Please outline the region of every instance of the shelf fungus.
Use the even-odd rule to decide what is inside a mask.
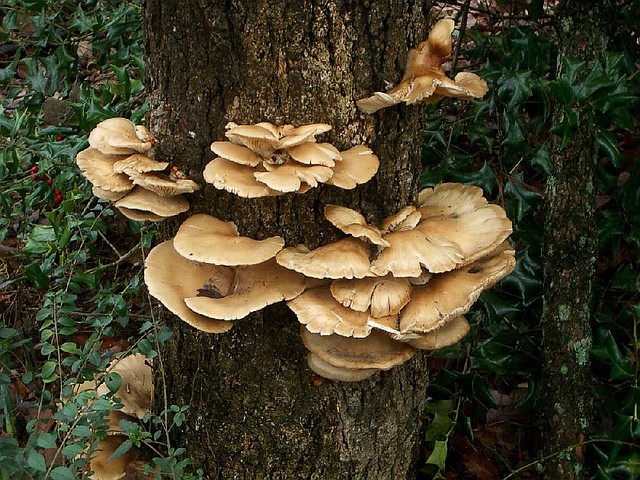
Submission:
[[[121,421],[135,422],[149,413],[153,396],[151,360],[140,354],[132,354],[113,361],[107,368],[107,374],[116,373],[120,376],[121,382],[118,390],[114,392],[113,397],[119,399],[123,407],[119,410],[110,410],[107,415],[107,436],[99,442],[96,449],[91,453],[89,467],[93,472],[89,478],[96,480],[118,479],[126,477],[128,468],[137,458],[137,450],[134,446],[123,455],[112,458],[113,453],[129,438],[123,432],[120,426]],[[93,391],[96,398],[103,397],[111,392],[105,382],[88,381],[78,386],[75,391],[76,395],[88,391]]]
[[[332,205],[325,206],[325,218],[349,236],[333,243],[310,250],[304,244],[284,249],[277,253],[276,260],[282,266],[312,278],[325,280],[286,303],[304,326],[303,339],[308,348],[310,338],[323,338],[328,349],[356,351],[356,345],[362,345],[363,357],[372,356],[375,349],[384,349],[397,360],[402,357],[406,361],[415,349],[436,350],[457,343],[469,332],[469,325],[464,317],[483,290],[490,288],[515,268],[515,253],[507,240],[512,231],[512,225],[501,207],[489,204],[478,187],[452,183],[446,183],[421,191],[417,205],[410,205],[382,221],[379,226],[370,225],[362,215],[348,208]],[[346,364],[325,353],[310,348],[308,364],[318,374],[335,380],[356,381],[393,365],[376,366],[366,362]]]
[[[468,72],[459,72],[453,80],[446,76],[442,64],[451,56],[452,48],[451,34],[454,28],[454,22],[450,19],[442,19],[432,28],[427,39],[415,48],[409,51],[403,78],[397,86],[386,92],[376,92],[371,96],[357,102],[358,107],[365,113],[373,113],[380,109],[401,103],[412,104],[419,102],[428,103],[434,103],[445,97],[453,97],[465,100],[484,97],[488,89],[486,82],[476,74]]]
[[[281,195],[285,193],[303,193],[323,182],[344,189],[351,189],[370,180],[378,170],[379,160],[368,147],[358,145],[342,152],[330,143],[317,143],[315,136],[330,130],[331,126],[324,124],[312,124],[295,127],[291,125],[278,126],[264,121],[253,125],[238,125],[232,122],[226,125],[228,141],[216,141],[211,144],[211,149],[218,157],[208,163],[203,173],[205,180],[216,188],[225,190],[242,197],[251,198]]]
[[[205,214],[198,214],[192,216],[183,223],[173,239],[160,244],[153,248],[146,258],[144,278],[150,293],[168,309],[187,323],[200,330],[210,333],[222,333],[231,329],[233,320],[240,319],[271,304],[295,298],[305,289],[304,276],[277,265],[274,256],[283,248],[284,240],[280,237],[272,237],[262,240],[256,240],[238,235],[234,222],[226,222]]]
[[[92,192],[99,198],[115,202],[115,206],[128,218],[138,221],[160,221],[183,212],[189,208],[189,203],[181,194],[192,193],[200,188],[198,184],[175,173],[164,173],[170,165],[166,162],[159,162],[153,159],[154,136],[144,126],[138,126],[125,118],[112,118],[99,123],[89,136],[90,147],[78,153],[76,160],[78,166],[93,186]]]

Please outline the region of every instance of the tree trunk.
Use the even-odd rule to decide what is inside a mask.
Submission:
[[[545,473],[547,478],[579,479],[588,477],[584,467],[584,443],[592,417],[593,382],[589,360],[592,337],[590,324],[592,283],[597,242],[595,223],[595,196],[594,177],[597,160],[595,148],[595,125],[592,117],[583,114],[579,130],[564,147],[557,141],[552,154],[551,173],[547,182],[544,251],[544,304],[542,322],[544,340],[542,382],[539,396],[543,426],[544,453],[546,458]],[[606,2],[581,2],[563,1],[557,11],[558,32],[560,43],[558,66],[567,58],[585,61],[597,60],[606,47]],[[562,121],[562,112],[559,106],[553,120],[556,125]]]
[[[304,242],[312,248],[339,237],[322,215],[324,204],[335,203],[356,208],[374,223],[414,200],[421,168],[422,114],[420,107],[388,109],[371,117],[358,113],[354,101],[384,87],[384,81],[397,82],[401,78],[407,51],[426,37],[428,2],[323,0],[311,2],[245,1],[146,0],[145,15],[150,126],[159,138],[157,157],[170,159],[205,187],[191,198],[191,213],[204,212],[236,223],[241,234],[257,238],[281,234],[289,246]],[[169,404],[190,405],[185,429],[174,439],[210,478],[406,479],[415,465],[427,376],[425,358],[420,354],[404,365],[357,384],[321,381],[308,369],[296,319],[284,305],[277,305],[238,321],[228,334],[204,335],[176,319],[168,319],[176,337],[162,352]],[[212,141],[224,139],[224,125],[231,120],[239,124],[267,121],[281,124],[330,123],[334,129],[321,137],[343,150],[355,144],[368,144],[381,159],[380,172],[367,184],[351,192],[324,185],[305,194],[248,200],[215,189],[202,181],[203,166],[214,157],[208,148]],[[172,235],[177,224],[168,223],[165,234]]]

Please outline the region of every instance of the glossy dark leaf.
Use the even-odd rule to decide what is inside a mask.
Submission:
[[[612,161],[614,166],[620,166],[623,160],[619,149],[618,148],[618,141],[615,132],[611,131],[598,131],[595,135],[596,142],[599,147]]]

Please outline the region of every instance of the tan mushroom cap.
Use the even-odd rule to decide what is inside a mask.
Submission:
[[[155,193],[137,186],[126,196],[115,203],[115,207],[152,213],[164,217],[168,217],[176,215],[189,209],[189,203],[183,196],[172,196],[168,197],[159,195]]]
[[[406,342],[415,348],[423,350],[436,350],[451,346],[460,342],[470,331],[470,326],[464,316],[459,316],[450,320],[440,327],[435,330],[421,334],[414,334],[394,336],[397,340]]]
[[[383,239],[380,231],[378,228],[368,225],[365,218],[357,211],[339,205],[327,204],[324,209],[325,218],[342,231],[347,234],[360,239],[365,239],[374,244],[382,246],[389,246],[388,242]]]
[[[259,197],[280,195],[281,193],[270,188],[265,184],[260,182],[255,178],[254,174],[256,170],[248,166],[238,164],[222,158],[217,158],[207,164],[204,170],[203,175],[206,182],[213,184],[215,188],[228,191],[244,198],[255,198]]]
[[[362,279],[342,279],[333,281],[330,288],[333,297],[344,306],[360,312],[368,312],[373,318],[385,317],[398,314],[403,307],[410,301],[412,286],[407,278],[398,278],[388,275],[384,277],[369,277]]]
[[[440,97],[454,97],[463,100],[470,100],[474,98],[480,98],[484,96],[488,90],[488,85],[482,78],[475,74],[470,72],[459,72],[453,81],[447,77],[445,77],[434,80],[435,87],[435,94]]]
[[[266,184],[270,189],[286,193],[298,191],[301,187],[303,182],[313,187],[325,182],[333,176],[333,171],[330,167],[319,165],[306,166],[296,162],[288,160],[284,164],[277,166],[264,165],[268,171],[264,172],[255,172],[254,176],[257,181]]]
[[[417,229],[423,232],[430,238],[434,238],[454,240],[460,247],[464,258],[463,264],[470,263],[489,254],[503,242],[512,232],[512,225],[505,212],[500,206],[488,204],[481,188],[457,183],[440,184],[433,189],[426,189],[419,193],[419,211],[423,214]]]
[[[460,247],[452,241],[438,238],[429,238],[422,232],[418,230],[408,230],[389,233],[383,237],[391,246],[383,249],[378,256],[372,263],[371,270],[375,275],[382,276],[392,273],[397,277],[418,277],[422,275],[423,266],[431,272],[436,273],[446,272],[455,268],[462,263],[463,259]]]
[[[191,179],[174,179],[164,174],[138,173],[132,172],[129,175],[134,184],[159,195],[165,197],[175,196],[187,193],[192,193],[199,190],[199,185]]]
[[[334,175],[325,183],[344,189],[352,189],[359,185],[367,182],[375,175],[379,168],[380,163],[378,157],[367,147],[363,145],[358,145],[340,153],[343,160],[337,161],[333,169]]]
[[[135,124],[129,120],[124,118],[110,118],[99,123],[91,132],[88,139],[90,146],[106,154],[122,154],[145,153],[149,151],[153,146],[153,140],[149,138],[150,132],[146,130],[137,129]],[[143,137],[143,140],[138,136],[140,133]]]
[[[114,202],[124,197],[128,192],[113,192],[102,189],[94,185],[92,188],[92,194],[97,197],[101,199]]]
[[[365,243],[355,238],[345,238],[310,251],[305,245],[301,244],[297,246],[283,249],[276,256],[277,262],[284,267],[301,273],[308,277],[317,278],[329,278],[333,279],[344,278],[362,278],[370,274],[369,249]]]
[[[233,269],[228,267],[218,266],[187,260],[175,251],[172,240],[168,240],[154,247],[149,253],[145,261],[144,279],[150,294],[158,300],[170,311],[187,323],[200,330],[210,333],[222,333],[228,331],[233,325],[229,322],[216,320],[200,315],[188,308],[184,301],[185,297],[194,297],[202,291],[209,295],[228,295],[232,287],[235,275]]]
[[[416,207],[412,205],[408,205],[397,212],[397,213],[386,218],[382,221],[380,227],[382,231],[386,233],[394,231],[398,229],[402,225],[409,220],[410,223],[413,223],[413,219],[412,215],[417,211]],[[418,221],[421,216],[421,214],[418,218]],[[415,226],[411,227],[412,228],[416,227]]]
[[[457,183],[443,183],[431,188],[426,188],[419,192],[418,197],[418,206],[420,211],[425,218],[437,216],[445,216],[460,215],[468,212],[477,210],[489,204],[484,197],[482,188],[476,186]]]
[[[337,148],[329,143],[315,143],[307,142],[288,148],[287,147],[287,152],[294,161],[307,165],[321,165],[329,167],[334,167],[337,161],[341,161],[341,155]]]
[[[144,173],[155,171],[161,171],[167,168],[169,164],[168,162],[159,162],[144,155],[140,154],[134,154],[114,163],[113,170],[118,173],[124,173],[128,175]]]
[[[444,239],[454,240],[459,246],[463,256],[463,264],[471,263],[487,255],[496,249],[512,232],[512,225],[504,210],[499,205],[487,205],[478,210],[456,215],[423,218],[416,229],[423,232],[431,239]]]
[[[377,369],[353,369],[338,367],[336,367],[318,357],[318,356],[312,353],[308,353],[307,358],[307,363],[309,367],[313,372],[322,377],[333,381],[350,382],[357,382],[365,380],[381,370]]]
[[[228,141],[218,141],[212,143],[210,147],[212,151],[221,157],[229,161],[231,161],[241,165],[255,167],[264,159],[249,148],[243,145],[238,145]]]
[[[90,478],[94,480],[117,480],[125,477],[127,468],[137,458],[137,449],[132,448],[125,454],[114,459],[109,459],[119,446],[129,438],[125,435],[109,435],[102,439],[99,443],[96,450],[91,454],[90,465],[90,469],[94,472]]]
[[[125,414],[133,416],[142,419],[146,413],[150,412],[151,403],[153,394],[152,373],[150,362],[143,354],[132,354],[116,360],[112,361],[107,370],[110,372],[114,372],[120,375],[122,382],[120,387],[116,394],[122,401],[123,407],[120,411]],[[97,389],[97,395],[103,395],[109,392],[107,385],[103,383]]]
[[[132,209],[129,209],[125,207],[118,207],[118,210],[127,218],[134,221],[143,222],[149,221],[156,222],[163,221],[170,217],[161,216],[151,212]]]
[[[123,155],[105,154],[93,148],[87,148],[77,154],[76,159],[78,167],[82,170],[85,177],[95,186],[104,190],[117,193],[130,191],[133,187],[133,182],[129,179],[127,175],[120,173],[114,171],[114,164],[123,159]]]
[[[276,150],[278,142],[285,130],[290,130],[294,128],[289,125],[281,127],[276,126],[267,122],[263,122],[255,125],[238,125],[233,122],[229,122],[226,126],[225,136],[232,142],[247,147],[262,157],[268,157]]]
[[[387,92],[376,92],[370,97],[357,101],[358,107],[366,113],[372,113],[380,109],[403,102],[409,104],[418,102],[433,103],[446,96],[455,97],[465,100],[482,97],[488,90],[486,82],[473,73],[463,72],[459,73],[454,80],[448,79],[441,65],[451,54],[451,35],[455,23],[450,19],[442,19],[431,30],[428,39],[409,52],[404,75],[399,85]]]
[[[326,124],[313,124],[305,125],[295,128],[291,125],[286,125],[278,126],[265,121],[254,125],[240,125],[230,122],[226,127],[228,131],[224,134],[234,143],[245,146],[261,156],[267,158],[271,156],[276,150],[287,149],[306,143],[311,143],[315,142],[315,135],[331,130],[331,126]]]
[[[284,238],[277,236],[261,240],[255,240],[251,238],[239,236],[234,222],[226,222],[205,214],[197,214],[189,217],[180,227],[173,241],[174,247],[179,254],[190,260],[218,265],[232,266],[247,265],[253,265],[264,262],[273,257],[284,247]]]
[[[314,123],[300,126],[288,131],[278,143],[278,147],[289,149],[295,146],[310,142],[315,142],[315,136],[326,132],[332,129],[331,125],[320,123]]]
[[[302,327],[301,334],[303,342],[309,351],[326,362],[337,367],[355,369],[370,369],[387,370],[403,363],[410,359],[415,353],[415,349],[407,344],[394,340],[386,334],[379,331],[372,331],[370,335],[364,338],[355,338],[332,335],[325,336],[312,333]]]
[[[241,267],[237,268],[233,289],[228,295],[220,298],[215,298],[200,296],[193,296],[185,299],[186,305],[195,312],[210,318],[222,320],[234,320],[243,318],[250,314],[267,306],[285,300],[291,300],[304,291],[304,276],[280,266],[272,259],[260,264]]]
[[[452,319],[467,312],[480,295],[482,291],[492,286],[511,272],[515,267],[514,250],[504,250],[492,256],[483,258],[473,263],[456,270],[434,276],[426,285],[419,287],[414,287],[411,300],[401,312],[400,317],[400,332],[429,332],[437,329]]]
[[[325,287],[308,290],[286,304],[296,315],[300,323],[304,325],[310,332],[325,335],[337,334],[343,336],[362,338],[370,334],[371,328],[368,324],[370,317],[367,312],[359,312],[344,306],[334,299],[329,289]]]

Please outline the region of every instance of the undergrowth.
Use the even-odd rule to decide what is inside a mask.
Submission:
[[[0,60],[1,104],[0,215],[0,286],[3,321],[0,332],[0,478],[48,478],[62,480],[88,475],[88,462],[99,441],[107,435],[106,413],[121,407],[113,393],[96,401],[94,391],[77,394],[78,385],[92,379],[117,383],[115,378],[103,375],[111,359],[136,352],[156,361],[160,345],[171,338],[171,331],[155,321],[142,279],[143,256],[154,240],[152,231],[116,216],[108,203],[96,199],[75,164],[75,155],[87,146],[87,134],[99,121],[119,115],[139,122],[145,113],[139,3],[110,1],[7,1],[0,8],[2,20]],[[187,408],[169,404],[159,415],[147,415],[143,422],[121,425],[128,437],[119,455],[134,445],[142,448],[141,460],[146,464],[147,477],[196,478],[182,449],[169,444],[169,431],[181,425]]]

